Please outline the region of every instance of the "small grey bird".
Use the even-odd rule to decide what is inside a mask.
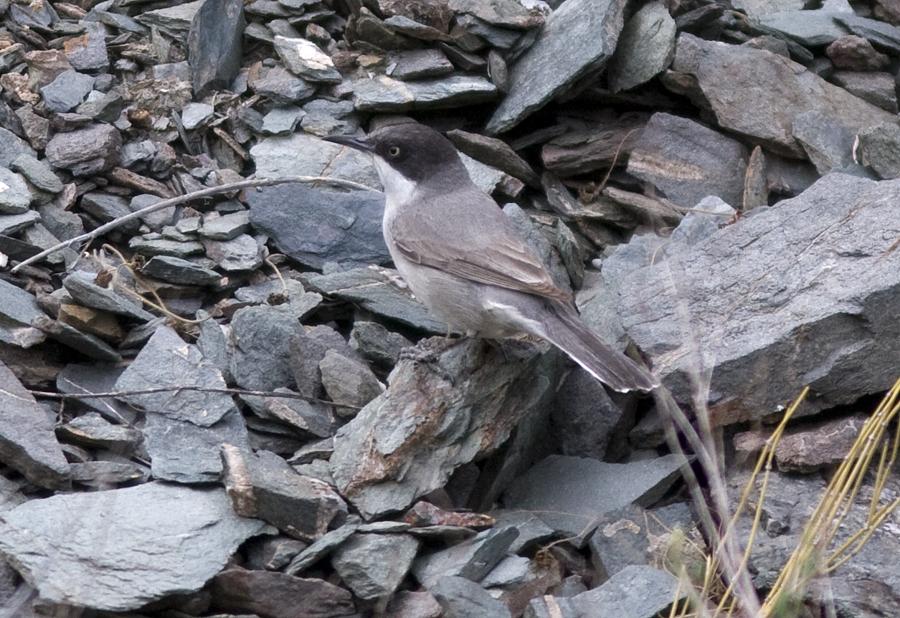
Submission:
[[[616,391],[650,390],[659,385],[655,377],[646,369],[600,340],[580,319],[570,294],[556,286],[542,260],[534,253],[492,198],[475,186],[451,142],[431,128],[414,122],[383,127],[362,138],[334,136],[327,140],[372,154],[385,194],[383,234],[394,263],[416,297],[452,328],[473,337],[500,338],[526,333],[545,339],[559,348],[593,376]]]

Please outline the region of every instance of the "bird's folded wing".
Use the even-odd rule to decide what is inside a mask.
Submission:
[[[485,217],[482,212],[464,219],[448,217],[454,224],[452,229],[446,229],[428,216],[396,216],[391,226],[393,241],[398,251],[408,260],[446,272],[468,280],[545,297],[566,303],[571,302],[571,295],[556,285],[541,260],[517,236],[511,225],[496,205],[490,204],[498,216]],[[464,217],[468,213],[458,213]]]

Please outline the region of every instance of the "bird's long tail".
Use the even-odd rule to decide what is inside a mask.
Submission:
[[[659,381],[647,369],[605,343],[585,325],[575,311],[566,307],[554,306],[548,317],[544,321],[546,332],[542,334],[544,338],[560,349],[598,380],[618,392],[638,391],[649,391],[659,386]]]

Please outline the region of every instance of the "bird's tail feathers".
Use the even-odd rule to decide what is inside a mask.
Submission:
[[[551,317],[546,320],[544,338],[564,352],[590,374],[617,392],[639,391],[650,391],[659,386],[659,381],[650,371],[604,342],[585,325],[574,311],[561,307],[554,310]]]

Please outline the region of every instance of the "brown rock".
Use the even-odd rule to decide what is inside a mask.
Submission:
[[[826,48],[826,54],[838,69],[844,69],[858,71],[876,71],[885,68],[890,62],[888,56],[876,50],[869,41],[861,37],[853,35],[847,35],[836,40]]]
[[[222,611],[238,613],[252,612],[268,618],[327,618],[354,615],[355,611],[351,593],[321,579],[303,579],[279,572],[255,571],[240,569],[229,569],[214,577],[211,586],[213,606]]]
[[[448,0],[378,0],[378,7],[385,17],[402,16],[444,32],[448,31],[453,14],[448,5]]]
[[[766,173],[766,167],[765,156],[760,146],[756,146],[749,157],[747,168],[744,179],[744,188],[742,210],[746,212],[755,208],[768,205],[768,195],[769,191]]]
[[[549,170],[563,177],[581,174],[592,171],[605,168],[612,164],[621,166],[626,164],[631,150],[635,144],[647,119],[646,114],[629,113],[599,123],[586,130],[567,133],[548,142],[541,150],[541,157],[545,167]]]
[[[78,330],[98,337],[107,341],[120,342],[124,336],[124,332],[114,315],[108,313],[74,304],[61,304],[58,317],[60,322],[70,325]]]

